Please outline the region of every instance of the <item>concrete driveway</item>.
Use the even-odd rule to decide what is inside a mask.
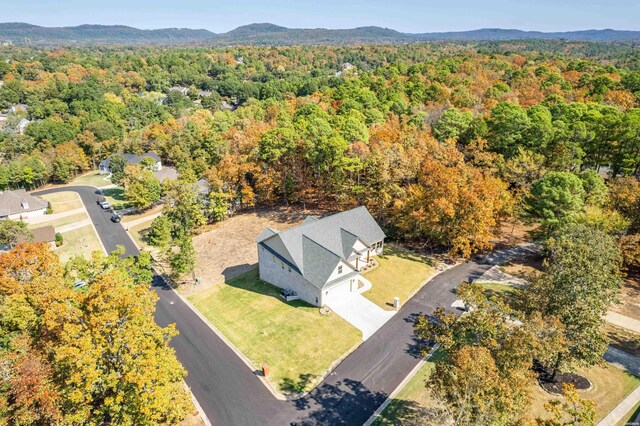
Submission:
[[[343,297],[332,302],[327,305],[330,309],[362,332],[362,340],[365,341],[370,337],[391,318],[392,318],[397,311],[387,311],[381,308],[358,293],[353,292],[347,294]]]

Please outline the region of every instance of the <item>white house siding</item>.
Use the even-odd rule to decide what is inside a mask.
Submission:
[[[353,271],[354,267],[353,269],[346,261],[341,260],[339,264],[336,267],[330,276],[326,281],[328,283],[338,279],[342,276],[344,276],[348,274]],[[342,266],[342,269],[340,273],[340,266]]]
[[[40,210],[35,210],[27,212],[25,212],[9,215],[7,218],[11,220],[19,220],[28,218],[32,217],[41,216],[46,214],[46,209],[38,209]]]
[[[334,285],[326,287],[322,290],[321,303],[322,306],[326,305],[333,300],[342,298],[345,295],[357,289],[357,276],[356,276]]]
[[[303,300],[315,306],[322,306],[320,298],[322,292],[293,269],[289,272],[289,267],[277,257],[274,258],[273,254],[259,244],[258,245],[259,269],[260,279],[281,288],[293,290]]]

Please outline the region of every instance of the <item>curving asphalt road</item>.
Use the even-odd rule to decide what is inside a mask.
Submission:
[[[171,341],[179,360],[188,372],[186,381],[212,424],[217,426],[292,425],[363,425],[420,360],[419,343],[414,339],[412,323],[417,315],[430,313],[438,306],[450,306],[456,298],[455,289],[459,283],[486,271],[491,265],[468,262],[452,268],[436,276],[402,307],[400,311],[370,338],[347,357],[307,396],[295,401],[281,401],[276,399],[238,357],[175,293],[158,275],[154,276],[153,287],[159,297],[155,318],[157,323],[163,326],[174,322],[180,334]],[[39,191],[38,194],[66,191],[75,191],[80,195],[106,250],[110,252],[119,244],[125,247],[127,255],[136,255],[139,251],[121,224],[115,224],[109,221],[110,214],[101,210],[96,203],[95,188],[86,186],[72,186]]]

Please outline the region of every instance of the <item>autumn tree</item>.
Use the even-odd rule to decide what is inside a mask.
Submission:
[[[406,239],[422,240],[450,247],[452,253],[467,257],[476,251],[490,248],[494,230],[510,204],[510,198],[505,185],[501,180],[464,163],[462,156],[454,147],[446,144],[441,145],[434,141],[429,143],[430,152],[425,154],[419,169],[417,183],[408,186],[405,195],[395,200],[394,223]]]
[[[581,398],[574,386],[570,384],[563,384],[563,389],[562,393],[565,398],[564,401],[555,399],[545,404],[545,410],[552,415],[552,419],[547,419],[537,418],[535,423],[539,426],[591,426],[595,425],[596,413],[594,402]]]
[[[422,341],[439,343],[447,355],[437,365],[428,385],[435,392],[454,420],[459,419],[465,424],[512,424],[524,415],[529,405],[529,394],[534,378],[530,369],[537,344],[536,335],[530,327],[514,327],[513,323],[520,315],[498,298],[487,298],[478,285],[462,284],[457,291],[469,309],[469,313],[459,318],[454,314],[448,314],[443,307],[437,308],[432,316],[419,316],[413,325],[416,336]],[[477,407],[472,407],[463,401],[471,399]],[[469,378],[458,376],[462,372],[469,374]],[[473,358],[478,358],[478,365],[472,362]],[[485,402],[475,401],[482,398]]]
[[[119,185],[122,181],[125,175],[125,168],[127,165],[127,160],[120,154],[113,154],[109,159],[109,167],[111,174],[111,180],[114,184]]]
[[[532,281],[522,292],[521,306],[527,312],[539,312],[545,317],[555,316],[559,319],[566,330],[567,351],[558,353],[546,362],[546,366],[555,372],[564,371],[576,365],[592,365],[598,362],[607,347],[607,341],[601,330],[604,316],[613,302],[621,284],[620,271],[621,257],[614,239],[602,231],[584,225],[572,224],[563,228],[552,236],[546,243],[546,257],[544,263],[544,273],[533,277]]]
[[[174,327],[160,328],[152,317],[157,297],[149,288],[149,276],[138,275],[138,285],[129,273],[132,269],[122,264],[116,267],[113,259],[101,258],[89,265],[95,269],[84,291],[74,291],[71,285],[73,278],[66,276],[55,254],[50,252],[48,245],[21,243],[12,251],[0,255],[0,334],[1,356],[6,368],[0,391],[5,407],[3,415],[8,422],[16,424],[102,424],[107,422],[121,424],[142,424],[177,423],[187,414],[192,404],[182,382],[185,373],[167,342],[176,332]]]
[[[124,186],[124,197],[129,203],[138,209],[145,210],[160,200],[162,193],[162,187],[159,181],[150,169],[134,164],[125,167],[122,182]]]
[[[10,248],[14,246],[19,240],[30,241],[33,239],[33,235],[25,222],[12,220],[2,220],[0,223],[0,246],[6,246]]]

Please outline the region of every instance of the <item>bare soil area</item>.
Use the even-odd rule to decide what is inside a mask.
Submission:
[[[640,271],[627,271],[627,275],[621,287],[621,291],[618,296],[619,303],[612,306],[611,310],[635,319],[640,320]]]
[[[316,210],[302,210],[298,208],[279,208],[277,209],[261,209],[239,213],[216,224],[210,226],[201,234],[194,237],[193,241],[196,252],[196,264],[195,275],[203,281],[199,285],[185,284],[180,286],[180,293],[187,295],[193,294],[225,280],[239,275],[256,267],[258,259],[255,239],[267,226],[280,231],[294,227],[304,220],[308,215],[319,216],[329,214],[329,212]]]

